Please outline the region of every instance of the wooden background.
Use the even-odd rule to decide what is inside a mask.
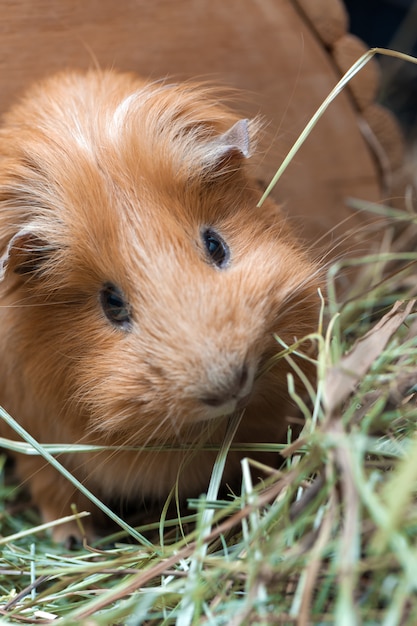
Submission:
[[[244,90],[236,105],[245,117],[261,113],[268,124],[259,168],[259,177],[268,183],[300,131],[337,81],[340,73],[335,64],[335,52],[342,42],[347,26],[343,6],[339,0],[325,0],[313,3],[313,27],[299,7],[304,3],[282,0],[0,0],[0,112],[5,110],[30,81],[64,68],[86,68],[96,65],[136,71],[146,77],[156,78],[165,77],[205,79]],[[336,224],[353,213],[345,207],[346,195],[377,201],[382,194],[379,167],[359,129],[357,107],[350,94],[343,92],[331,106],[285,174],[274,193],[290,216],[297,218],[300,230],[307,240],[314,242]],[[369,75],[362,85],[369,85],[375,77]],[[352,223],[355,227],[362,222],[358,216]]]

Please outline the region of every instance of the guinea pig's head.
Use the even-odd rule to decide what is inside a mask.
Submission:
[[[295,242],[277,206],[269,201],[257,209],[260,193],[247,167],[257,123],[239,119],[216,100],[208,89],[190,85],[146,84],[129,75],[91,72],[85,75],[65,74],[37,86],[6,117],[0,136],[1,274],[5,301],[14,305],[7,330],[14,342],[14,352],[21,361],[22,384],[62,414],[78,432],[99,432],[114,439],[135,444],[176,439],[190,428],[246,406],[257,406],[280,419],[279,400],[286,391],[286,375],[291,368],[283,358],[267,366],[280,350],[276,335],[287,345],[316,329],[318,304],[318,271]]]

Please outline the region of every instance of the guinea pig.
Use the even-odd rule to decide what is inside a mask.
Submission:
[[[147,82],[134,75],[112,71],[65,72],[34,85],[4,118],[0,134],[0,404],[35,438],[44,443],[111,445],[111,450],[60,456],[61,462],[104,502],[163,502],[177,482],[181,498],[198,495],[207,488],[216,452],[197,448],[205,442],[218,443],[224,435],[227,417],[236,411],[244,412],[236,437],[237,442],[282,442],[286,435],[291,408],[286,379],[293,366],[284,359],[273,359],[281,349],[276,336],[289,345],[318,328],[320,268],[299,245],[279,207],[269,199],[257,209],[261,191],[249,166],[259,123],[239,118],[210,87],[189,83]],[[101,517],[88,500],[40,457],[16,455],[17,473],[27,483],[45,522],[71,512],[70,503],[93,513],[86,527],[88,537],[95,537]],[[231,451],[223,479],[228,484],[239,472],[242,453]],[[63,525],[54,532],[57,540],[79,532],[75,526]],[[312,376],[310,360],[293,356],[306,376]],[[2,436],[17,438],[3,423],[0,428]]]

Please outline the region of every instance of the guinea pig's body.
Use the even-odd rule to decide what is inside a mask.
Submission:
[[[0,370],[0,402],[38,441],[106,445],[120,448],[97,453],[65,455],[60,460],[91,490],[107,501],[165,499],[178,478],[181,496],[197,495],[206,489],[216,453],[195,450],[206,440],[220,442],[225,426],[225,415],[244,409],[237,442],[282,441],[288,424],[287,374],[292,367],[283,359],[265,367],[280,348],[274,334],[290,345],[316,328],[318,272],[296,243],[277,207],[270,201],[256,208],[260,193],[246,166],[253,124],[241,120],[217,102],[209,89],[191,85],[149,84],[132,75],[109,72],[62,74],[34,87],[6,117],[0,135],[0,243],[1,247]],[[72,501],[81,509],[92,508],[70,484],[40,458],[19,455],[16,469],[27,482],[46,521],[69,512]],[[224,474],[227,482],[238,472],[241,454],[232,452]],[[140,451],[133,448],[164,445],[189,445],[189,451]],[[2,424],[1,435],[16,437]],[[299,365],[307,371],[309,364],[299,359]],[[61,539],[67,528],[54,535]]]

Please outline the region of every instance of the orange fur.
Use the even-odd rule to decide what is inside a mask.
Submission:
[[[238,392],[247,405],[237,437],[238,442],[281,441],[287,428],[288,402],[285,380],[290,367],[283,359],[258,378],[258,372],[279,349],[274,333],[290,344],[317,327],[319,271],[296,243],[277,206],[268,200],[261,209],[255,208],[260,194],[243,157],[226,151],[226,159],[217,158],[218,141],[237,121],[236,115],[217,102],[212,90],[196,85],[149,84],[132,75],[110,72],[64,73],[35,86],[6,117],[0,136],[0,242],[3,258],[2,305],[0,309],[0,403],[41,442],[86,443],[126,447],[188,442],[192,451],[200,440],[219,441],[226,424],[220,413],[237,409],[231,389],[236,372],[244,371]],[[67,454],[61,461],[96,494],[108,500],[164,499],[174,484],[183,461],[187,461],[178,478],[182,497],[205,491],[215,455],[209,452],[141,452],[122,449],[85,455]],[[36,502],[47,521],[67,512],[71,501],[81,508],[92,508],[68,483],[38,457],[19,457],[17,470],[29,483]],[[116,327],[104,314],[100,301],[100,292],[107,283],[118,286],[129,304],[132,320],[129,329]],[[230,264],[221,270],[209,262],[201,240],[201,228],[214,227],[230,247]],[[231,452],[224,479],[229,480],[238,472],[241,454]],[[217,408],[203,399],[228,398]],[[256,122],[248,127],[252,136],[256,131]],[[59,539],[68,528],[55,533]]]

